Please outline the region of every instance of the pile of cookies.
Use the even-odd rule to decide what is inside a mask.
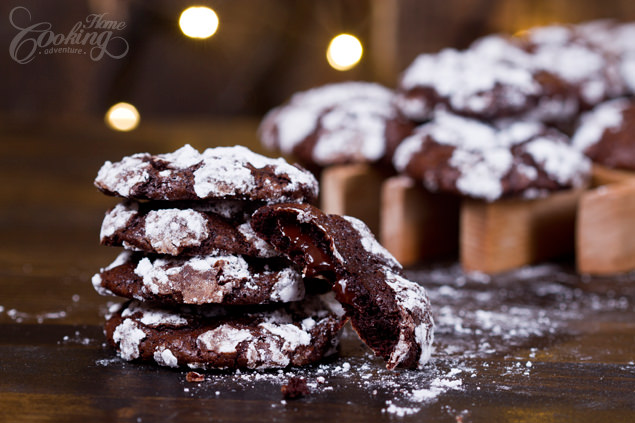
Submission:
[[[172,153],[158,155],[136,154],[115,163],[105,162],[94,183],[104,193],[126,199],[107,213],[101,228],[101,243],[110,246],[124,246],[124,250],[115,261],[91,279],[99,294],[121,296],[131,300],[111,307],[105,328],[107,337],[123,359],[153,361],[163,366],[199,368],[277,368],[310,364],[336,351],[340,330],[349,318],[364,341],[392,367],[421,367],[430,356],[433,325],[425,289],[403,278],[401,267],[375,240],[363,223],[354,219],[326,215],[311,205],[318,195],[318,184],[312,174],[281,159],[269,159],[240,146],[211,148],[201,153],[187,145]]]
[[[570,141],[579,126],[587,133],[600,132],[595,136],[582,135],[575,138],[599,138],[605,127],[619,125],[593,118],[581,124],[579,116],[605,102],[635,94],[635,24],[604,20],[572,25],[555,25],[533,28],[515,36],[491,35],[478,39],[465,51],[448,48],[438,52],[421,54],[402,72],[394,90],[369,82],[351,82],[331,84],[294,94],[288,102],[270,111],[260,125],[260,139],[265,147],[294,155],[307,167],[318,170],[343,163],[370,163],[380,170],[408,176],[431,192],[444,192],[491,202],[504,198],[531,198],[548,196],[551,192],[587,186],[591,171],[591,159],[602,164],[599,154],[584,149],[589,143]],[[599,111],[605,117],[607,109],[625,108],[622,101]]]

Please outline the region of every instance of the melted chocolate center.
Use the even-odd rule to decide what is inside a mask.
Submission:
[[[300,226],[279,224],[279,228],[282,233],[289,241],[293,249],[296,254],[301,254],[304,267],[303,272],[305,277],[317,279],[325,279],[332,284],[335,280],[335,267],[332,262],[330,257],[318,246],[313,238],[304,232]]]

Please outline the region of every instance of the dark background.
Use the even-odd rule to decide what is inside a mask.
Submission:
[[[0,3],[0,40],[5,52],[0,55],[0,116],[4,122],[30,122],[45,119],[68,120],[101,117],[109,106],[119,101],[127,101],[137,106],[144,122],[169,118],[204,118],[214,116],[260,116],[295,92],[325,83],[346,80],[368,80],[394,86],[399,74],[418,53],[436,51],[444,47],[465,47],[477,37],[495,32],[513,33],[536,25],[604,18],[635,20],[635,2],[631,0],[446,0],[442,1],[398,0],[297,1],[291,0],[142,1],[138,0],[10,0]],[[26,7],[31,13],[32,22],[50,22],[55,33],[65,33],[91,13],[107,13],[106,18],[127,22],[121,34],[131,46],[123,59],[104,58],[96,62],[85,56],[74,54],[40,55],[28,64],[18,64],[8,55],[8,47],[17,31],[9,22],[9,13],[16,6]],[[325,50],[331,38],[341,32],[349,32],[359,36],[364,46],[364,56],[358,66],[349,71],[340,72],[330,68],[325,59]],[[194,40],[185,37],[178,28],[178,19],[182,10],[193,4],[208,5],[218,13],[220,20],[219,32],[207,40]]]

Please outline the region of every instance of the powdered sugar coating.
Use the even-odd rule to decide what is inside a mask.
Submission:
[[[152,210],[146,215],[145,224],[145,235],[154,249],[158,252],[174,255],[178,254],[179,249],[183,247],[198,246],[208,237],[209,233],[207,226],[207,221],[203,215],[192,210],[170,209]]]
[[[628,88],[630,94],[635,93],[635,52],[629,52],[622,57],[619,66],[620,73],[625,83]]]
[[[128,317],[136,315],[140,315],[139,321],[147,326],[153,327],[164,326],[179,327],[187,325],[188,321],[178,314],[166,312],[165,310],[153,308],[146,303],[133,302],[122,313],[122,317]]]
[[[119,204],[105,215],[105,223],[110,229],[107,233],[102,231],[101,244],[113,246],[123,246],[128,250],[179,256],[238,254],[257,257],[270,258],[278,255],[274,249],[252,231],[248,223],[250,207],[243,204],[231,204],[224,208],[215,204],[196,205],[191,202],[175,204],[181,208],[158,208],[165,205],[155,205],[151,202],[141,204],[130,200]],[[117,220],[123,223],[116,225],[108,223]],[[217,211],[223,212],[222,216],[216,215]],[[236,203],[227,199],[227,203]],[[119,216],[126,216],[122,220]]]
[[[635,65],[625,64],[635,50],[632,40],[635,35],[635,25],[622,25],[607,21],[580,25],[555,25],[533,28],[517,37],[492,35],[477,40],[465,51],[446,49],[434,54],[423,54],[417,57],[403,74],[396,102],[402,112],[411,119],[422,121],[429,119],[436,109],[448,109],[456,113],[490,120],[506,116],[528,116],[551,121],[561,121],[573,118],[580,110],[610,98],[626,94],[634,86],[631,82],[634,78],[628,71]]]
[[[505,175],[509,173],[514,163],[513,157],[510,150],[502,147],[496,147],[489,150],[488,149],[484,155],[482,151],[473,151],[461,149],[455,149],[448,163],[452,167],[460,170],[460,175],[456,181],[456,185],[458,190],[463,193],[478,198],[482,198],[492,201],[502,196],[503,192],[502,180]]]
[[[577,44],[562,44],[556,40],[552,42],[546,42],[533,51],[531,64],[537,69],[549,72],[559,77],[570,84],[579,86],[579,91],[583,100],[589,104],[596,104],[606,98],[618,94],[610,83],[611,82],[604,73],[605,69],[608,65],[606,58],[599,52],[585,46]]]
[[[253,152],[241,146],[233,147],[219,147],[205,150],[202,154],[202,164],[194,173],[194,190],[199,198],[214,198],[239,195],[248,196],[256,187],[254,175],[250,167],[261,169],[271,167],[275,175],[289,178],[289,184],[284,188],[283,197],[285,201],[284,193],[299,190],[301,185],[311,188],[317,196],[317,182],[312,174],[289,164],[283,158],[271,159]]]
[[[289,314],[277,311],[263,317],[264,321],[256,325],[255,334],[253,329],[236,328],[230,324],[224,324],[212,330],[203,333],[196,339],[199,347],[218,354],[237,354],[239,346],[244,343],[246,351],[247,363],[248,368],[286,367],[290,364],[293,353],[300,347],[310,345],[312,338],[310,331],[316,324],[312,318],[313,324],[309,329],[293,323]]]
[[[294,268],[282,265],[252,267],[243,257],[230,255],[193,257],[189,258],[173,258],[162,256],[149,257],[125,252],[116,260],[117,266],[111,266],[93,277],[96,291],[104,295],[114,295],[113,290],[117,295],[140,300],[149,300],[183,304],[253,304],[298,301],[304,297],[305,291],[301,276]]]
[[[378,84],[363,82],[343,82],[345,83],[330,84],[295,94],[288,103],[269,112],[261,124],[260,131],[262,143],[269,148],[278,149],[286,154],[292,154],[297,147],[315,133],[315,143],[311,151],[311,161],[320,166],[346,162],[375,162],[382,158],[386,149],[386,121],[396,118],[396,111],[392,103],[393,97],[392,91]]]
[[[581,187],[586,184],[587,180],[586,176],[591,172],[591,164],[580,151],[572,149],[569,145],[560,143],[555,143],[550,139],[540,137],[527,143],[524,148],[543,169],[554,179],[561,185],[570,185],[573,187]]]
[[[393,162],[396,170],[422,181],[429,191],[454,191],[471,197],[492,201],[499,199],[509,191],[529,195],[541,190],[539,176],[541,170],[561,187],[580,187],[587,181],[590,171],[590,162],[568,144],[566,136],[536,121],[508,120],[490,124],[438,110],[431,121],[418,127],[412,135],[404,140],[394,153]],[[525,179],[519,187],[507,186],[503,183],[513,171]],[[426,158],[430,150],[444,148],[446,157],[441,155],[437,162],[427,162]],[[521,149],[534,158],[529,162],[521,157]]]
[[[273,159],[255,153],[242,146],[208,148],[201,154],[188,144],[174,152],[152,156],[146,152],[127,157],[116,163],[106,162],[101,168],[95,181],[95,185],[104,192],[126,198],[162,200],[225,199],[239,199],[262,200],[269,202],[299,201],[312,200],[317,197],[318,187],[316,179],[310,172],[289,164],[283,158]]]
[[[324,166],[341,160],[342,157],[346,157],[348,161],[359,162],[375,162],[382,158],[386,149],[386,143],[385,139],[386,125],[385,121],[395,117],[395,112],[390,102],[382,103],[374,103],[366,99],[348,102],[346,107],[340,106],[333,109],[323,116],[321,121],[323,133],[319,138],[314,148],[313,157],[316,163]]]
[[[596,21],[578,25],[556,25],[534,28],[528,31],[524,41],[526,49],[531,51],[529,66],[537,72],[546,72],[555,76],[565,83],[567,89],[576,91],[575,99],[582,103],[572,111],[577,114],[581,107],[592,106],[604,100],[625,94],[627,88],[624,79],[620,74],[619,63],[622,55],[630,49],[632,51],[632,37],[635,33],[628,31],[622,32],[624,26],[604,21]],[[627,42],[622,35],[627,34],[632,36]]]
[[[250,271],[248,264],[241,256],[211,256],[195,257],[185,260],[165,258],[158,258],[153,261],[146,257],[140,260],[134,272],[143,279],[144,290],[156,295],[177,292],[181,293],[183,303],[188,304],[222,303],[226,297],[239,287],[249,290],[255,290],[259,288],[254,275]],[[300,300],[304,294],[304,290],[299,274],[290,269],[275,273],[264,270],[263,274],[276,278],[278,287],[283,289],[279,292],[273,289],[271,296],[272,301],[284,300],[289,301]]]
[[[523,49],[521,47],[517,41],[510,37],[498,34],[493,34],[478,39],[470,46],[470,50],[476,55],[481,56],[485,56],[494,61],[501,61],[528,69],[531,65],[531,57],[530,53]]]
[[[469,50],[459,51],[452,49],[446,49],[436,54],[423,54],[417,57],[404,73],[400,82],[400,89],[404,92],[424,88],[431,89],[453,110],[470,114],[497,114],[496,108],[520,110],[527,108],[532,98],[539,93],[539,87],[529,70],[499,59],[491,55],[478,54]],[[419,110],[416,109],[416,103],[409,102],[404,108],[403,95],[398,97],[397,104],[402,112],[412,119],[421,121],[427,118],[436,105],[422,98]],[[495,89],[500,91],[495,94]]]
[[[360,241],[365,250],[370,254],[384,258],[386,262],[397,268],[401,268],[401,265],[388,250],[379,243],[366,224],[359,219],[349,216],[341,216],[350,223],[357,232],[360,238]]]
[[[493,56],[487,56],[483,61],[483,56],[478,56],[469,51],[462,52],[452,49],[446,49],[436,54],[425,54],[418,56],[404,73],[400,84],[406,90],[424,86],[432,86],[441,96],[450,97],[450,102],[455,106],[463,106],[470,97],[486,91],[491,91],[497,84],[514,86],[523,92],[532,93],[536,92],[537,88],[531,74],[521,69],[514,69],[498,62],[489,60]]]
[[[264,240],[257,234],[255,232],[248,221],[236,227],[238,230],[245,238],[258,252],[258,256],[266,258],[275,257],[279,255],[277,251],[268,243]]]
[[[168,333],[163,328],[142,323],[148,313],[160,314],[166,311],[158,309],[153,310],[134,301],[118,307],[106,324],[106,334],[118,349],[121,357],[127,360],[140,358],[153,361],[160,365],[174,367],[185,364],[191,368],[249,368],[253,369],[282,368],[292,365],[301,365],[311,363],[332,352],[338,341],[337,335],[345,320],[330,313],[322,303],[319,296],[306,302],[292,304],[287,307],[266,311],[253,311],[231,317],[222,313],[218,315],[207,314],[198,309],[184,307],[170,311],[189,323],[178,327],[172,327]],[[135,312],[125,312],[129,306]],[[230,309],[222,309],[231,314]]]
[[[291,268],[286,268],[279,272],[279,276],[278,280],[274,285],[272,289],[271,298],[272,301],[281,302],[289,302],[298,300],[303,298],[305,293],[303,284],[298,283],[298,275],[297,271]]]
[[[410,338],[414,337],[416,343],[421,350],[418,357],[418,367],[421,368],[430,358],[432,350],[434,323],[430,314],[430,303],[425,289],[420,285],[388,270],[386,274],[386,283],[393,291],[401,313],[399,340],[388,361],[388,367],[395,367],[409,354],[412,349]]]
[[[113,341],[119,345],[119,353],[122,358],[126,360],[132,360],[139,357],[139,344],[146,336],[145,332],[139,328],[135,322],[131,320],[124,320],[115,330],[113,334]]]
[[[620,127],[623,121],[623,111],[629,107],[629,101],[625,99],[617,99],[602,104],[598,106],[591,111],[586,113],[581,117],[580,124],[577,129],[572,138],[572,145],[581,151],[584,151],[592,145],[600,141],[605,131],[615,130]]]
[[[129,197],[133,188],[145,183],[150,179],[150,174],[146,168],[143,159],[147,155],[139,153],[132,156],[123,158],[120,162],[114,163],[107,160],[100,169],[94,183],[99,187],[103,187],[125,198]]]
[[[101,226],[100,235],[100,239],[113,235],[116,231],[126,227],[131,219],[136,215],[138,208],[135,203],[131,204],[119,203],[111,210],[106,214]]]
[[[95,290],[99,295],[106,296],[112,296],[116,295],[102,285],[102,279],[100,273],[94,274],[91,279],[91,282]],[[118,255],[114,261],[106,267],[100,269],[100,272],[106,271],[114,268],[123,264],[130,259],[132,253],[125,251]]]
[[[227,325],[223,325],[199,335],[196,341],[199,347],[219,354],[226,353],[233,353],[241,342],[252,340],[253,337],[250,331],[246,329],[240,329]]]
[[[157,363],[162,366],[177,368],[178,366],[178,360],[171,351],[172,350],[163,347],[156,350],[154,354],[154,358]]]

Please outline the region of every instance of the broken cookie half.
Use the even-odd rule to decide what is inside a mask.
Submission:
[[[307,284],[314,280],[326,281],[331,287],[361,339],[378,355],[386,361],[388,369],[401,368],[421,368],[428,360],[431,353],[434,324],[426,291],[422,286],[405,278],[401,266],[378,242],[363,222],[354,218],[326,214],[310,204],[283,203],[259,208],[252,217],[251,224],[257,233],[301,268]]]

